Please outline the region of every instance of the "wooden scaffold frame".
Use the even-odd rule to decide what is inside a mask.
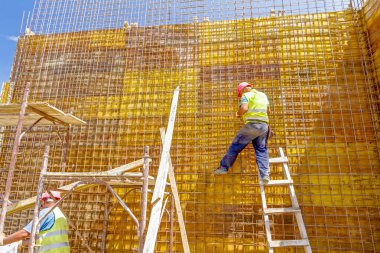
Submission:
[[[47,172],[47,163],[49,150],[49,146],[46,146],[45,150],[43,163],[41,168],[41,172],[38,184],[37,196],[33,198],[35,206],[32,225],[31,239],[30,240],[28,249],[28,253],[33,253],[35,246],[35,238],[38,231],[38,226],[41,221],[61,203],[76,190],[81,190],[96,185],[103,185],[115,198],[136,224],[138,237],[141,238],[143,232],[142,228],[145,221],[144,216],[139,220],[112,187],[112,185],[118,185],[122,184],[126,186],[142,186],[142,206],[147,206],[146,201],[147,203],[148,186],[153,184],[154,177],[149,176],[149,164],[151,160],[149,156],[149,147],[144,147],[144,158],[104,172],[81,172],[77,173],[73,172]],[[76,182],[61,187],[57,190],[64,192],[64,196],[54,204],[46,214],[39,219],[38,215],[39,211],[40,200],[43,193],[44,188],[43,186],[45,181],[62,181],[75,180]],[[69,226],[74,229],[76,235],[82,239],[82,242],[89,252],[94,252],[77,230],[74,224],[73,224],[68,220]],[[143,167],[143,173],[133,172],[131,171]],[[103,233],[102,238],[105,238],[106,230],[103,229]],[[103,252],[105,249],[105,245],[102,246]],[[54,198],[50,191],[47,192]],[[105,244],[105,240],[101,243]],[[142,184],[140,181],[142,178]]]
[[[146,215],[148,207],[148,198],[149,186],[154,185],[155,189],[152,200],[152,212],[158,216],[151,219],[149,225],[154,225],[157,230],[164,214],[169,197],[175,202],[171,204],[171,210],[168,212],[170,220],[170,232],[171,236],[170,245],[170,252],[172,252],[173,246],[173,226],[174,206],[175,206],[185,253],[190,252],[179,196],[169,152],[177,107],[179,92],[179,86],[174,92],[169,121],[168,126],[168,133],[165,137],[165,132],[164,127],[160,129],[163,145],[163,149],[158,176],[160,177],[159,184],[155,185],[153,177],[149,176],[149,165],[151,161],[149,154],[149,147],[145,145],[143,158],[110,170],[99,172],[65,172],[64,169],[66,160],[67,150],[63,152],[64,159],[61,172],[48,172],[48,161],[50,146],[45,146],[41,170],[38,182],[37,195],[33,197],[17,202],[9,207],[3,205],[4,219],[6,215],[12,214],[30,208],[34,205],[34,210],[32,224],[32,229],[28,249],[28,253],[33,253],[36,246],[36,236],[39,230],[39,225],[47,216],[51,212],[74,192],[86,189],[95,185],[103,185],[111,195],[115,197],[117,201],[129,215],[135,223],[137,228],[137,235],[139,239],[139,253],[143,252],[145,248],[153,249],[155,245],[155,240],[149,240],[152,235],[152,231],[148,229],[147,233],[148,239],[146,244],[145,231],[147,220]],[[68,122],[76,124],[86,124],[85,122],[69,114],[63,114],[66,116],[65,121],[61,118],[56,120],[57,116],[50,115],[38,110],[30,109],[31,113],[25,114],[28,108],[27,99],[29,93],[30,85],[27,85],[23,101],[17,122],[17,130],[22,129],[23,120],[25,115],[29,117],[27,121],[33,124],[21,134],[21,130],[16,133],[15,144],[16,149],[15,154],[17,153],[19,142],[23,135],[33,127],[42,122],[55,124],[56,121],[60,122]],[[139,221],[135,215],[115,191],[112,186],[141,186],[141,216]],[[43,217],[39,218],[40,199],[44,191],[44,183],[48,181],[51,182],[61,182],[61,186],[56,190],[63,193],[63,197],[55,203]],[[101,252],[105,252],[106,246],[106,235],[107,231],[106,226],[109,210],[105,206],[105,216],[103,222],[103,228]],[[73,229],[75,234],[82,240],[82,245],[90,252],[94,252],[73,223],[67,218],[69,226]],[[1,116],[4,111],[11,110],[15,111],[16,106],[0,105],[0,124],[1,122]],[[46,103],[34,103],[28,107],[38,106],[47,107],[52,111],[62,112]],[[170,185],[171,189],[170,197],[169,195],[163,203],[163,194],[169,194],[164,191],[166,185]],[[162,193],[160,200],[161,207],[157,209],[156,202],[154,196]],[[62,181],[76,181],[67,185],[62,185]],[[50,189],[46,192],[54,199]],[[134,170],[142,168],[142,172],[133,172]],[[8,178],[11,185],[13,174]],[[168,174],[170,183],[166,182]],[[41,116],[31,115],[35,112],[39,112],[34,114]],[[33,122],[33,118],[39,117]],[[166,171],[163,175],[163,167]],[[65,149],[69,145],[64,145]],[[107,200],[109,203],[109,194]]]
[[[57,108],[45,102],[39,103],[28,103],[28,99],[30,91],[31,83],[27,83],[25,87],[22,103],[20,104],[4,104],[0,105],[0,126],[16,126],[16,130],[7,179],[4,193],[3,202],[0,218],[0,233],[4,232],[4,226],[11,189],[20,142],[23,137],[28,132],[37,125],[61,125],[66,126],[67,132],[64,141],[67,142],[71,125],[84,125],[87,123],[69,113],[65,113]],[[62,170],[65,171],[68,144],[65,142],[63,153]],[[23,132],[22,130],[24,125],[29,125]]]

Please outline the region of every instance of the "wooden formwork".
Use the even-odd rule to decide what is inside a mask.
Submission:
[[[141,158],[141,146],[150,146],[150,154],[154,162],[160,156],[161,146],[159,128],[166,124],[168,111],[167,105],[174,87],[181,85],[181,95],[171,151],[171,156],[176,175],[191,252],[265,252],[266,246],[259,188],[253,151],[250,146],[243,152],[227,176],[215,178],[212,174],[241,123],[233,117],[237,107],[235,88],[240,81],[254,82],[254,87],[266,93],[270,100],[270,125],[277,135],[269,141],[270,155],[274,156],[279,145],[285,149],[312,248],[317,252],[379,252],[379,169],[378,110],[372,106],[379,92],[371,77],[375,73],[367,66],[372,62],[367,50],[367,38],[364,32],[361,13],[351,7],[343,10],[319,13],[198,22],[170,25],[147,26],[27,36],[20,37],[12,79],[15,83],[12,101],[20,101],[24,82],[32,82],[30,98],[32,102],[47,101],[65,111],[70,111],[87,122],[87,126],[73,126],[69,142],[66,172],[100,171]],[[80,233],[90,242],[93,249],[101,250],[104,209],[108,215],[106,246],[107,252],[130,252],[139,247],[134,225],[115,203],[109,201],[101,185],[75,194],[63,206]],[[12,202],[29,197],[35,192],[44,143],[51,142],[50,171],[59,171],[62,149],[57,132],[59,127],[41,127],[29,135],[21,146],[12,191]],[[289,239],[297,231],[293,217],[274,217],[273,235],[274,239]],[[170,224],[168,216],[164,215],[157,239],[156,252],[169,252]],[[289,204],[288,192],[280,187],[267,191],[268,203],[271,207],[281,207]],[[117,191],[135,214],[140,210],[140,193],[121,188]],[[9,216],[6,227],[8,232],[21,228],[31,216],[30,210]],[[0,160],[0,167],[7,168],[13,129],[5,128]],[[173,252],[183,252],[179,230],[175,226]],[[86,252],[74,234],[70,236],[73,252]],[[275,165],[272,169],[272,178],[279,178],[279,170]],[[158,162],[151,165],[153,175],[157,173]]]

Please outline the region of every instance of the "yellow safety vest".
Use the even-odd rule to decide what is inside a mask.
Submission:
[[[50,230],[42,231],[38,234],[36,242],[36,252],[41,253],[70,253],[69,241],[68,236],[68,226],[66,218],[63,214],[57,206],[53,211],[55,216],[55,220],[54,224]]]
[[[269,123],[269,118],[267,112],[267,108],[269,104],[269,102],[267,96],[262,92],[260,92],[254,89],[253,89],[249,92],[247,92],[242,95],[247,98],[248,102],[248,110],[243,116],[243,120],[245,124],[246,124],[253,121],[259,121]]]

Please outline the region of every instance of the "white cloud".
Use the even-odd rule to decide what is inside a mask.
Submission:
[[[1,34],[0,33],[0,37],[11,41],[16,42],[18,41],[18,36],[7,35]]]
[[[18,37],[16,36],[6,36],[7,39],[12,41],[17,42],[18,41]]]

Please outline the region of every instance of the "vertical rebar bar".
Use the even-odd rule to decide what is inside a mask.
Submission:
[[[23,99],[20,110],[19,115],[19,117],[15,135],[13,149],[10,162],[8,175],[6,183],[2,209],[0,219],[0,232],[1,234],[4,230],[4,226],[6,214],[7,206],[9,199],[11,188],[14,173],[16,162],[17,155],[20,142],[20,138],[23,125],[24,124],[22,124],[25,113],[27,106],[27,102],[30,90],[30,88],[31,84],[28,82],[25,87]]]
[[[28,249],[28,253],[33,253],[34,251],[36,234],[38,233],[39,228],[39,212],[40,200],[43,193],[43,186],[44,174],[46,174],[47,170],[49,151],[50,147],[48,144],[45,148],[41,170],[41,171],[38,183],[37,193],[34,211],[32,225],[32,229],[30,237]]]
[[[147,210],[147,200],[149,181],[149,164],[150,160],[149,153],[149,146],[145,146],[144,149],[144,154],[143,159],[144,157],[143,177],[143,181],[141,197],[141,219],[140,223],[139,244],[139,252],[143,252],[143,250],[145,239],[146,216]]]

